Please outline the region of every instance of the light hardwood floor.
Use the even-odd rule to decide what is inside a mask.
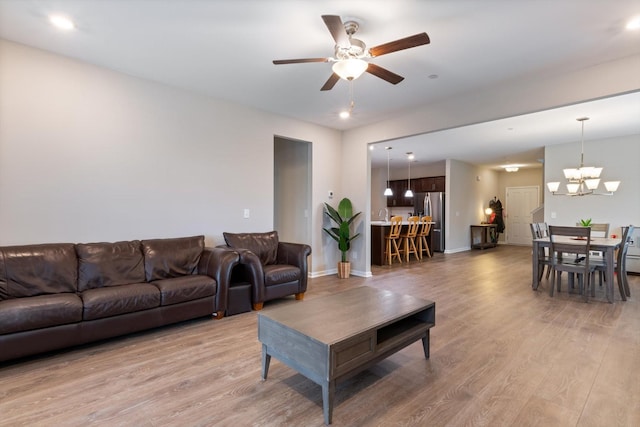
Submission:
[[[531,290],[530,248],[502,246],[494,249],[446,255],[436,253],[432,259],[393,267],[374,267],[374,277],[339,280],[332,276],[310,280],[306,300],[365,284],[436,301],[436,325],[431,331],[431,358],[425,361],[419,341],[337,386],[333,426],[640,426],[640,277],[629,275],[632,297],[623,303],[616,291],[616,303],[608,304],[602,290],[586,305],[580,296],[562,292],[550,298],[546,280],[537,292]],[[0,425],[59,426],[109,425],[130,426],[323,426],[321,388],[274,359],[271,364],[268,381],[260,381],[260,345],[257,339],[256,311],[217,320],[202,319],[0,366]],[[264,304],[305,304],[289,298]]]

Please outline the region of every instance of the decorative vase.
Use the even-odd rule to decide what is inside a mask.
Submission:
[[[349,278],[350,274],[350,262],[338,262],[338,278],[343,279]]]

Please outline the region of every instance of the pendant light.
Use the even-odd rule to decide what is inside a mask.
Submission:
[[[389,184],[390,179],[390,175],[389,171],[390,169],[389,165],[390,161],[390,151],[393,147],[385,147],[385,150],[387,150],[387,186],[385,190],[384,191],[384,196],[392,196],[393,192]]]
[[[408,162],[408,187],[406,191],[404,196],[408,198],[414,196],[412,189],[411,191],[410,176],[410,166],[411,162],[414,158],[414,156],[412,152],[407,152]]]

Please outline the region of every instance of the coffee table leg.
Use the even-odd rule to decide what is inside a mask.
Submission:
[[[333,401],[335,392],[335,381],[329,381],[322,385],[323,403],[324,420],[327,425],[331,424],[332,420]]]
[[[262,346],[262,379],[266,381],[268,373],[270,363],[271,357],[272,356],[267,353],[267,347],[264,343]]]
[[[422,341],[424,353],[426,359],[429,359],[430,355],[430,333],[429,329],[427,329],[425,337],[422,338]]]

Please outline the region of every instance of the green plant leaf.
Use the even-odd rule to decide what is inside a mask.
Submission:
[[[339,202],[338,209],[339,215],[343,218],[348,218],[352,217],[352,204],[349,198],[344,198]]]
[[[353,215],[352,202],[347,198],[343,198],[340,202],[337,210],[327,203],[325,203],[325,209],[324,213],[334,222],[337,227],[323,228],[324,231],[333,239],[338,243],[338,248],[341,253],[341,258],[342,262],[347,262],[347,253],[350,249],[350,242],[356,238],[359,237],[360,233],[351,236],[351,230],[350,228],[355,219],[358,218],[361,213],[360,211]]]

